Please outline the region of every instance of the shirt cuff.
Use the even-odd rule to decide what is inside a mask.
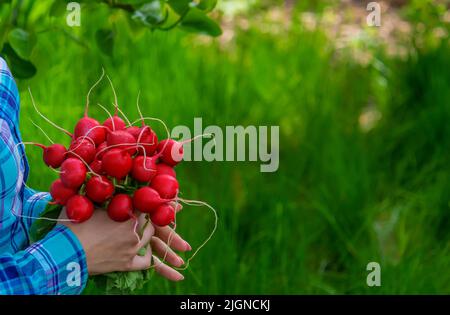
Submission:
[[[86,284],[88,277],[86,258],[85,253],[78,239],[68,227],[61,225],[57,225],[44,239],[31,245],[26,251],[33,255],[40,264],[45,275],[44,287],[39,291],[49,294],[80,294],[83,290]]]
[[[28,231],[35,219],[40,216],[45,209],[47,205],[52,199],[49,193],[45,192],[38,192],[28,188],[26,188],[24,192],[23,213],[26,217],[23,218]]]

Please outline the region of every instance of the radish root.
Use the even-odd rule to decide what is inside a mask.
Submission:
[[[109,76],[107,74],[106,76],[109,82],[113,92],[114,98],[115,114],[116,116],[118,113],[118,100],[116,92],[113,84]]]
[[[30,118],[31,119],[29,119],[32,124],[39,129],[50,142],[50,143],[54,144],[55,143],[42,128],[38,125]]]
[[[86,98],[86,102],[84,116],[86,117],[88,116],[89,100],[90,95],[92,91],[102,80],[105,74],[105,71],[103,67],[102,68],[102,73],[99,79],[92,85],[87,94]]]
[[[50,124],[61,131],[68,135],[68,136],[73,137],[73,136],[70,132],[63,128],[59,126],[55,123],[53,122],[39,111],[35,103],[30,87],[28,87],[28,90],[31,98],[32,104],[37,113],[45,120]]]

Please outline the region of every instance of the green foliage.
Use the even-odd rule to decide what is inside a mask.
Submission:
[[[128,32],[128,25],[119,18],[115,30],[114,58],[106,58],[95,50],[89,49],[61,33],[43,33],[33,52],[35,59],[46,64],[30,82],[19,82],[21,93],[21,131],[24,140],[46,143],[47,139],[27,120],[30,116],[57,142],[68,143],[67,137],[41,120],[32,108],[27,90],[29,84],[41,111],[63,127],[70,129],[82,115],[87,91],[104,66],[115,84],[121,108],[131,118],[138,118],[135,103],[137,95],[141,90],[140,103],[144,114],[163,119],[171,127],[182,124],[192,127],[193,117],[202,117],[205,125],[280,125],[280,168],[276,173],[260,174],[258,163],[217,162],[185,162],[176,167],[184,198],[203,199],[217,208],[220,219],[217,234],[191,262],[182,282],[172,283],[152,273],[148,274],[150,281],[134,293],[143,294],[450,294],[450,180],[450,86],[450,49],[447,39],[421,49],[412,48],[405,58],[388,56],[378,49],[369,50],[374,58],[369,64],[358,64],[352,56],[334,48],[333,42],[318,29],[310,33],[294,23],[292,29],[272,34],[251,25],[245,32],[236,28],[232,42],[204,41],[182,32],[144,32],[138,41],[120,34]],[[185,207],[177,216],[177,231],[196,248],[209,233],[213,222],[209,213],[198,207]],[[45,191],[57,175],[43,164],[40,150],[26,149],[31,168],[29,186]],[[85,294],[111,292],[131,279],[116,279],[108,284],[105,278],[89,282]],[[365,267],[369,261],[379,261],[382,268],[382,286],[377,288],[367,288]],[[108,84],[101,84],[91,95],[104,105],[111,104],[113,97]],[[368,109],[379,113],[380,120],[369,130],[362,130],[360,118]],[[106,114],[93,103],[89,113],[100,120],[106,119]],[[96,27],[106,28],[102,17],[97,14]],[[144,275],[135,274],[133,282],[138,284]],[[164,134],[155,123],[158,134]]]
[[[68,14],[67,5],[70,1],[53,0],[44,2],[31,0],[18,0],[14,1],[1,1],[0,6],[0,50],[5,44],[6,48],[1,51],[8,62],[15,65],[17,77],[24,79],[31,78],[37,72],[32,57],[33,49],[40,37],[39,33],[51,30],[57,30],[64,33],[86,46],[91,46],[89,42],[94,41],[100,52],[112,58],[114,51],[114,24],[120,12],[124,13],[124,17],[131,25],[133,20],[139,22],[132,27],[137,28],[169,30],[179,25],[188,31],[213,36],[219,36],[221,32],[220,26],[207,15],[216,6],[216,1],[204,0],[197,2],[183,0],[179,1],[165,0],[98,0],[94,1],[80,0],[82,20],[86,22],[90,29],[78,33],[65,24],[66,15]],[[103,11],[103,23],[89,23],[89,20],[96,20],[94,13],[96,10]],[[91,30],[95,33],[94,37],[89,36]]]

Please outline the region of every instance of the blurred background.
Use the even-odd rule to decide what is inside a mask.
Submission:
[[[130,118],[137,118],[136,101],[139,90],[142,110],[147,115],[161,118],[171,127],[179,125],[193,126],[193,117],[203,117],[203,125],[280,125],[280,167],[276,173],[260,173],[259,162],[185,162],[176,167],[183,197],[207,201],[218,210],[219,224],[216,235],[192,261],[183,282],[174,284],[155,276],[138,294],[351,294],[450,293],[450,91],[449,2],[426,0],[377,1],[381,8],[381,26],[368,26],[367,1],[222,0],[208,16],[222,27],[222,34],[215,37],[193,34],[176,27],[169,32],[137,28],[127,22],[122,13],[109,14],[108,7],[82,7],[80,28],[65,26],[64,14],[51,16],[46,5],[36,2],[27,14],[23,27],[34,31],[38,37],[29,59],[38,69],[31,78],[18,79],[21,95],[21,130],[24,141],[49,142],[29,120],[42,127],[53,140],[68,144],[68,138],[41,119],[34,110],[27,89],[29,85],[40,111],[69,131],[83,112],[87,91],[100,75],[102,66],[114,82],[120,106]],[[178,230],[196,249],[213,228],[213,215],[205,208],[185,207],[178,217]],[[31,169],[29,186],[46,191],[56,175],[42,164],[40,150],[28,146],[27,151]],[[105,80],[91,95],[90,115],[102,120],[107,117],[97,102],[112,109],[113,95]],[[113,38],[98,46],[80,39],[96,36],[95,30],[106,23],[113,26]],[[381,287],[368,287],[366,265],[373,260],[381,264]],[[49,18],[60,28],[46,28],[38,22]],[[103,293],[102,288],[89,285],[85,293]],[[155,125],[161,137],[164,131]]]

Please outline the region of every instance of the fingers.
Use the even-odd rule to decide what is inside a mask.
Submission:
[[[162,263],[160,259],[154,255],[153,254],[154,267],[156,271],[157,272],[162,276],[172,281],[180,281],[184,279],[184,277],[182,274],[168,266],[163,263]]]
[[[184,263],[183,259],[176,254],[173,250],[171,250],[169,246],[160,239],[157,237],[152,236],[151,241],[151,246],[161,259],[162,259],[177,267],[181,267]]]
[[[170,202],[171,206],[174,208],[177,213],[182,210],[183,206],[180,203],[176,202]]]
[[[142,236],[138,244],[138,248],[141,248],[147,245],[150,241],[155,232],[154,227],[153,225],[149,223],[145,228],[142,234]]]
[[[173,229],[168,226],[162,227],[155,226],[155,233],[154,235],[161,239],[164,242],[168,244],[172,248],[176,250],[183,251],[188,251],[192,249],[190,245],[177,234]],[[169,243],[170,240],[170,245]]]
[[[151,266],[152,254],[152,250],[150,246],[147,246],[145,255],[143,256],[136,255],[133,259],[129,268],[127,269],[130,271],[136,271],[149,269]]]

